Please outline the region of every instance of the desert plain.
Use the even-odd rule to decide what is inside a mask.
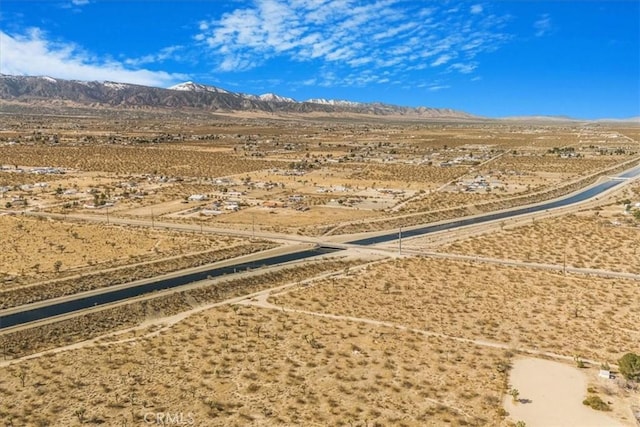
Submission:
[[[632,179],[595,199],[554,211],[369,246],[345,245],[353,235],[399,229],[523,206],[565,196],[638,165],[640,154],[640,127],[622,123],[512,121],[423,121],[395,118],[198,113],[172,116],[162,112],[137,112],[125,117],[107,110],[83,117],[5,114],[0,130],[0,229],[7,247],[0,259],[0,316],[23,307],[154,278],[276,253],[334,244],[339,250],[317,257],[207,279],[38,322],[0,329],[0,423],[6,426],[111,425],[284,425],[405,426],[440,425],[548,425],[549,418],[568,426],[573,420],[598,419],[598,425],[636,425],[640,406],[639,385],[618,375],[617,362],[625,353],[640,352],[640,212],[640,184]],[[550,378],[547,389],[570,385],[560,409],[545,404],[534,378],[555,369],[568,374]],[[592,394],[605,402],[605,412],[581,404]],[[612,377],[598,377],[605,366]]]

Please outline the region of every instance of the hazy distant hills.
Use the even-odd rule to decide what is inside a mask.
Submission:
[[[613,119],[607,118],[591,120],[578,119],[567,116],[541,116],[534,115],[530,116],[512,116],[499,118],[499,120],[503,121],[524,122],[545,124],[571,122],[578,122],[576,123],[584,122],[607,123],[640,124],[640,117],[635,117],[619,119]]]
[[[553,122],[553,121],[557,122],[572,121],[577,120],[567,116],[554,116],[534,115],[529,116],[510,116],[501,118],[501,120],[512,121],[524,121],[522,120],[530,121]]]
[[[271,93],[260,95],[252,95],[232,92],[219,88],[186,81],[169,89],[111,82],[85,81],[55,79],[48,77],[18,76],[0,75],[0,99],[30,103],[56,100],[91,106],[101,106],[131,108],[147,108],[194,109],[206,111],[250,111],[280,113],[348,113],[378,115],[388,115],[431,118],[475,118],[475,116],[457,110],[422,107],[406,107],[376,103],[360,103],[348,101],[313,99],[301,102]]]

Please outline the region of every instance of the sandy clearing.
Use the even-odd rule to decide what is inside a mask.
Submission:
[[[511,397],[506,397],[504,403],[505,408],[513,421],[524,421],[528,427],[574,426],[589,427],[624,427],[625,425],[602,412],[598,412],[582,404],[587,392],[588,380],[586,374],[574,367],[554,361],[532,358],[525,358],[514,361],[510,377],[510,387],[518,389],[520,401],[528,403],[513,403]]]

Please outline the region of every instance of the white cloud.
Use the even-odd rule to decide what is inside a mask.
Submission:
[[[467,74],[471,73],[477,68],[477,64],[475,63],[454,63],[449,66],[449,69],[452,70],[458,71],[463,74]]]
[[[38,29],[30,29],[24,35],[10,34],[0,31],[0,69],[4,74],[21,75],[45,75],[65,79],[90,80],[105,80],[153,86],[166,86],[181,80],[185,80],[187,76],[152,70],[129,68],[121,62],[110,60],[101,60],[85,52],[76,45],[69,43],[58,43],[47,40],[45,34]]]
[[[173,59],[174,60],[179,59],[178,52],[184,48],[180,45],[176,45],[163,48],[158,53],[146,55],[138,58],[131,58],[124,60],[124,64],[136,67],[146,64],[150,64],[163,62],[167,60]]]
[[[450,7],[454,1],[441,5],[435,3],[424,9],[419,2],[408,2],[401,0],[253,0],[213,20],[199,22],[199,31],[194,37],[217,58],[217,70],[222,71],[236,71],[259,67],[269,59],[278,58],[301,62],[312,62],[319,66],[330,64],[334,72],[330,79],[320,76],[317,81],[343,83],[367,80],[350,78],[352,72],[360,73],[372,69],[376,72],[390,68],[397,74],[446,64],[456,57],[460,63],[469,64],[479,53],[495,50],[508,38],[502,31],[504,19],[485,11],[485,6],[477,4],[465,7]],[[456,66],[448,70],[464,73],[473,72],[478,65],[476,60],[473,66]]]
[[[436,67],[440,65],[446,64],[448,62],[452,59],[453,59],[452,55],[448,54],[444,54],[442,55],[441,55],[435,60],[431,63],[431,66]]]
[[[88,4],[91,2],[88,0],[71,0],[71,3],[75,6],[83,6]]]
[[[537,37],[541,37],[547,34],[551,30],[552,26],[551,17],[547,14],[542,14],[539,19],[534,22],[535,36]]]
[[[428,87],[429,92],[430,91],[439,91],[445,89],[447,89],[451,87],[450,85],[435,85]]]
[[[356,53],[349,47],[341,47],[325,55],[325,59],[329,61],[338,61],[352,58]]]
[[[390,28],[384,32],[378,33],[373,35],[373,40],[381,40],[386,39],[397,36],[399,34],[406,33],[410,33],[410,30],[416,28],[418,24],[414,22],[409,22]]]
[[[219,68],[220,71],[241,71],[250,69],[255,68],[256,64],[252,60],[248,58],[244,58],[239,56],[233,57],[227,57],[220,63]]]
[[[358,67],[373,62],[372,58],[363,57],[359,57],[359,58],[354,59],[347,62],[347,64],[353,67]]]

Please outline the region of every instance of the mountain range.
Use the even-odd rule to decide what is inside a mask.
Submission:
[[[162,88],[104,81],[85,81],[56,79],[44,76],[13,76],[0,74],[0,100],[18,101],[24,103],[57,100],[88,106],[101,106],[131,108],[151,108],[194,109],[206,111],[251,111],[277,113],[349,113],[373,115],[405,116],[419,118],[445,118],[470,119],[476,117],[467,113],[450,109],[423,107],[407,107],[378,103],[361,103],[341,100],[311,99],[301,102],[272,93],[257,95],[239,93],[212,86],[191,82],[186,82],[167,88]]]

